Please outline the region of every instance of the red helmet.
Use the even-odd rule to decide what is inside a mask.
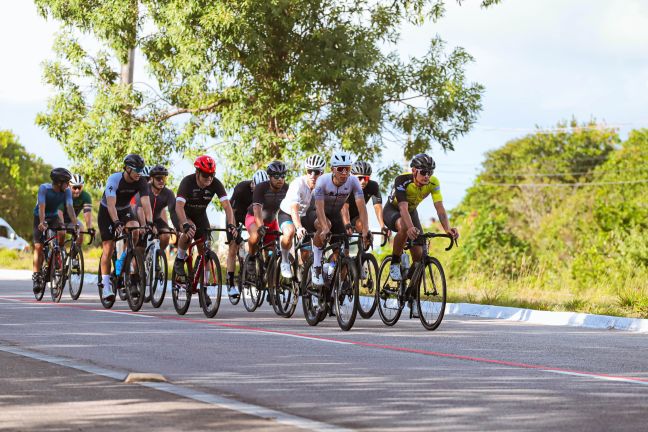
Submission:
[[[196,158],[194,163],[194,167],[208,174],[214,174],[216,169],[216,164],[213,158],[207,155],[203,155]]]

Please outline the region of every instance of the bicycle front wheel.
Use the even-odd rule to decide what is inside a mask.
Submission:
[[[81,248],[76,245],[72,245],[67,261],[68,286],[71,298],[74,300],[78,300],[82,291],[84,279],[84,256]]]
[[[215,253],[208,251],[206,256],[200,277],[200,289],[199,293],[201,306],[205,315],[209,318],[213,318],[218,311],[220,304],[222,292],[222,284],[220,263]]]
[[[137,250],[128,253],[125,259],[124,266],[122,270],[122,275],[128,303],[131,310],[135,312],[140,310],[144,302],[146,287],[146,276],[143,257],[141,253]]]
[[[168,277],[168,265],[166,255],[163,250],[157,250],[154,265],[155,263],[155,271],[153,271],[153,262],[151,259],[151,264],[150,273],[147,266],[151,303],[154,308],[159,308],[162,304],[165,296]]]
[[[106,309],[111,309],[115,302],[115,295],[106,300],[103,296],[103,280],[101,268],[101,256],[99,262],[99,267],[97,273],[97,285],[99,293],[99,297],[103,307]],[[115,262],[115,258],[113,254],[111,261],[113,271],[111,275],[111,288],[114,295],[116,291],[116,287],[115,287],[118,282],[118,278],[116,278],[114,274]]]
[[[237,253],[238,271],[235,273],[234,282],[236,286],[237,293],[232,292],[232,287],[228,287],[228,296],[229,300],[232,305],[236,305],[239,303],[242,293],[243,285],[243,281],[242,277],[243,273],[244,260]]]
[[[345,258],[338,267],[334,288],[334,306],[339,327],[345,331],[350,330],[354,324],[358,310],[358,285],[357,270],[354,261]]]
[[[428,257],[425,262],[425,266],[419,271],[413,283],[417,293],[417,298],[418,314],[421,322],[425,329],[430,330],[436,330],[442,321],[444,316],[446,303],[446,281],[443,269],[439,261],[433,257]]]
[[[359,292],[358,303],[358,311],[361,317],[365,319],[371,318],[375,312],[377,306],[376,297],[376,289],[378,282],[378,264],[376,258],[370,253],[362,253],[361,265],[358,277]]]
[[[263,294],[262,278],[260,274],[262,270],[260,262],[261,258],[251,254],[246,257],[243,267],[242,274],[242,290],[241,294],[243,299],[244,308],[249,312],[254,312],[262,301],[261,297]],[[254,270],[253,274],[249,271],[253,266]],[[254,267],[250,262],[254,259]]]
[[[403,305],[398,298],[400,284],[405,282],[400,282],[392,280],[390,276],[390,271],[391,257],[386,257],[382,262],[379,273],[378,282],[378,286],[376,290],[376,301],[380,317],[385,325],[392,326],[396,324],[402,314]]]
[[[65,286],[67,270],[63,256],[60,250],[54,250],[52,253],[50,265],[51,266],[50,289],[52,301],[56,303],[60,302],[63,290]]]

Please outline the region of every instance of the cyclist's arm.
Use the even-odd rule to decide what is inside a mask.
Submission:
[[[364,197],[360,197],[355,199],[356,205],[358,209],[360,219],[362,223],[363,235],[366,235],[368,231],[368,215],[365,200],[364,202]],[[347,215],[348,217],[348,210]]]
[[[450,228],[448,217],[442,201],[437,201],[439,202],[434,202],[434,205],[440,222],[443,228],[446,232],[450,232],[451,230],[451,226]]]
[[[86,226],[87,229],[91,229],[93,227],[92,220],[92,214],[91,210],[86,210],[84,207],[83,214]]]
[[[143,195],[145,196],[141,196],[141,203],[144,210],[145,219],[147,223],[151,222],[152,224],[152,211],[150,201],[150,199],[148,195]]]
[[[76,226],[78,225],[78,221],[72,204],[70,203],[68,204],[66,204],[66,209],[71,222]]]
[[[290,214],[296,229],[302,228],[301,220],[299,212],[299,204],[298,202],[294,202],[290,204]]]
[[[262,213],[263,205],[258,203],[254,203],[253,206],[253,212],[255,220],[257,227],[260,227],[264,225],[263,221],[263,217]]]
[[[349,205],[348,202],[345,202],[342,207],[341,211],[342,221],[345,226],[350,223]]]
[[[234,225],[235,225],[235,221],[234,212],[230,202],[228,199],[226,199],[221,201],[221,204],[224,210],[225,211],[227,224]]]
[[[106,194],[106,203],[108,212],[110,217],[113,222],[118,220],[118,214],[116,208],[116,197],[114,196],[107,196]]]
[[[316,197],[315,201],[316,217],[318,221],[319,219],[320,225],[320,226],[328,231],[328,226],[326,222],[325,208],[325,204],[324,199],[317,199]]]
[[[184,209],[185,207],[185,202],[184,198],[180,197],[177,197],[176,200],[175,210],[179,225],[181,228],[186,222],[187,224],[187,219],[186,214]]]
[[[400,214],[402,221],[405,225],[408,230],[414,226],[408,209],[408,203],[407,201],[403,201],[398,203],[398,206]]]

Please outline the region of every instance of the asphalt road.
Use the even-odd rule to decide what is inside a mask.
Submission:
[[[196,300],[185,317],[176,316],[169,296],[160,310],[146,304],[140,313],[131,313],[123,301],[107,312],[99,305],[96,286],[86,287],[78,302],[72,302],[66,292],[60,305],[34,301],[29,281],[0,281],[0,430],[83,430],[106,429],[106,421],[116,422],[123,430],[151,428],[162,430],[240,429],[285,430],[292,428],[329,430],[342,429],[387,430],[511,431],[530,430],[648,430],[648,335],[635,333],[535,325],[480,319],[447,317],[436,332],[425,331],[418,320],[401,319],[395,327],[385,327],[378,317],[357,321],[351,332],[342,332],[331,317],[316,327],[308,327],[299,309],[292,319],[277,318],[267,304],[252,314],[224,299],[215,319],[205,319]],[[163,374],[172,385],[147,387],[119,382],[126,372],[148,372]]]

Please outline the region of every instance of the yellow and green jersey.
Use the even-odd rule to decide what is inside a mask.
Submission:
[[[398,203],[403,202],[408,202],[408,211],[413,211],[428,195],[432,195],[433,202],[437,202],[442,201],[442,196],[440,190],[440,182],[435,176],[431,176],[428,184],[418,187],[414,182],[412,173],[405,173],[396,177],[389,199],[394,206],[398,207]]]

